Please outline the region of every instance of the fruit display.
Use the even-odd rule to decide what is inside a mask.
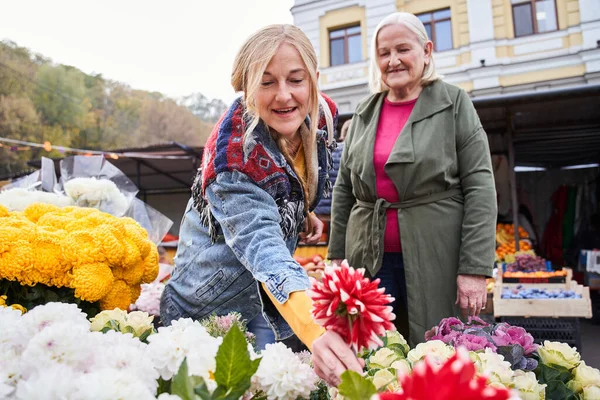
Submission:
[[[499,223],[501,224],[497,224],[496,231],[496,239],[499,244],[506,244],[510,242],[514,242],[514,237],[515,229],[513,224],[505,224]],[[519,226],[518,230],[520,239],[525,239],[529,237],[528,233],[520,226]]]
[[[547,271],[547,267],[546,260],[541,257],[529,254],[520,254],[515,256],[515,261],[506,265],[505,272],[528,272],[526,273],[541,271]]]
[[[526,254],[530,253],[533,254],[532,247],[531,243],[527,240],[520,240],[519,245],[519,250],[517,253],[515,241],[514,240],[501,245],[496,248],[496,257],[497,261],[511,262],[516,254]]]
[[[539,271],[531,272],[517,271],[515,272],[507,271],[503,273],[503,278],[542,278],[565,277],[567,276],[567,270],[561,270],[559,271]]]
[[[496,257],[497,261],[512,262],[511,258],[516,252],[515,229],[513,224],[501,224],[497,224],[496,233],[496,243],[497,241]],[[519,241],[519,252],[527,252],[532,250],[531,242],[528,240],[529,236],[527,232],[523,228],[519,226],[518,230],[520,239],[524,239]]]
[[[324,260],[320,255],[316,255],[308,257],[306,257],[295,255],[294,258],[307,272],[308,276],[318,279],[320,279],[323,271],[327,265]]]
[[[582,298],[582,295],[572,290],[556,289],[548,290],[550,289],[524,288],[520,285],[514,288],[504,288],[502,291],[502,299],[575,299]]]

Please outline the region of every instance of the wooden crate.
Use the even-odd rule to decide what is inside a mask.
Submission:
[[[569,285],[566,289],[572,290],[576,293],[581,294],[582,298],[568,299],[502,299],[502,292],[503,288],[517,286],[516,284],[497,284],[494,290],[494,317],[507,316],[540,317],[579,317],[592,318],[592,310],[589,289],[590,288],[578,285],[576,281],[570,281]],[[542,289],[554,290],[558,289],[557,284],[521,284],[523,289],[533,288]],[[561,288],[564,288],[564,284],[560,284]]]

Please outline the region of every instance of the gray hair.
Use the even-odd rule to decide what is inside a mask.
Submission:
[[[369,72],[369,87],[372,93],[378,93],[389,89],[382,79],[382,75],[377,62],[377,37],[382,28],[389,25],[401,24],[407,27],[417,36],[419,42],[423,47],[430,40],[423,24],[418,17],[410,13],[404,12],[396,12],[387,16],[379,23],[374,32],[372,39]],[[442,78],[437,73],[432,55],[429,64],[424,67],[421,85],[424,86]]]

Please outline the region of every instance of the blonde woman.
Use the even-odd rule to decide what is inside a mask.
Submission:
[[[316,371],[335,385],[344,369],[362,370],[359,363],[339,336],[314,324],[310,313],[311,301],[304,291],[311,287],[306,273],[292,256],[302,232],[306,243],[316,243],[322,234],[323,224],[311,211],[330,188],[329,177],[330,144],[337,111],[335,104],[317,92],[317,58],[311,43],[302,31],[292,25],[274,25],[259,30],[244,43],[236,57],[232,75],[232,87],[243,95],[233,103],[216,125],[204,148],[203,167],[192,188],[193,193],[182,221],[175,269],[161,299],[161,318],[164,325],[183,317],[202,319],[214,313],[223,315],[236,310],[249,322],[249,329],[257,335],[257,347],[296,334],[309,348],[313,348]]]
[[[436,72],[432,55],[433,46],[421,21],[412,14],[400,12],[387,16],[375,29],[371,50],[370,85],[372,94],[358,105],[346,138],[339,174],[334,188],[329,253],[331,259],[348,259],[351,266],[366,268],[396,300],[395,309],[397,328],[405,335],[409,334],[411,346],[422,342],[426,330],[439,323],[442,318],[458,315],[478,315],[487,302],[485,276],[491,276],[495,254],[496,195],[487,137],[468,95],[458,87],[442,82]]]

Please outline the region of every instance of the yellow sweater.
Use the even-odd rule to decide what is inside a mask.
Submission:
[[[264,283],[261,285],[279,312],[302,342],[312,351],[312,343],[325,332],[324,328],[315,323],[311,315],[312,301],[304,291],[294,292],[290,294],[288,301],[283,304],[279,303],[268,290]],[[302,144],[293,160],[293,165],[296,172],[302,181],[306,183],[306,165],[303,145]]]

